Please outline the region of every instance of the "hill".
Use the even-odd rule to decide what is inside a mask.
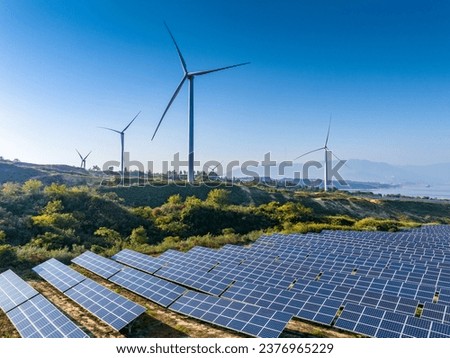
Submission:
[[[39,180],[45,184],[58,183],[65,183],[71,185],[76,185],[87,184],[93,181],[93,174],[81,168],[65,165],[41,165],[16,161],[0,160],[0,184],[8,182],[23,183],[31,179],[35,179]]]

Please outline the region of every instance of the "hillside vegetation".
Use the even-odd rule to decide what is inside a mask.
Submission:
[[[186,250],[196,245],[215,247],[228,243],[248,243],[256,239],[264,232],[298,232],[319,231],[323,229],[362,230],[398,230],[404,227],[411,227],[421,223],[434,222],[447,223],[450,216],[450,204],[444,201],[440,202],[377,199],[340,192],[331,193],[282,190],[252,186],[185,186],[170,185],[166,186],[126,187],[109,188],[55,184],[46,185],[32,178],[22,184],[9,182],[0,186],[0,272],[8,268],[19,270],[27,274],[30,268],[50,257],[55,257],[66,262],[87,249],[109,256],[126,247],[152,254],[171,248]]]

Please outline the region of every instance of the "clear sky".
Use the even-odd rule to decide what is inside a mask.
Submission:
[[[87,162],[88,167],[120,158],[120,135],[97,128],[103,126],[122,130],[138,111],[143,111],[126,133],[125,146],[132,159],[144,162],[170,160],[177,151],[185,159],[187,151],[187,89],[182,90],[167,115],[154,141],[151,136],[166,105],[183,74],[176,51],[164,26],[164,20],[169,25],[191,70],[202,70],[250,61],[250,65],[197,78],[195,84],[195,142],[196,160],[262,160],[265,152],[271,152],[274,160],[290,160],[307,151],[322,146],[325,139],[330,113],[333,117],[329,146],[339,157],[363,159],[399,164],[424,164],[450,161],[450,1],[320,0],[201,0],[115,1],[1,0],[0,8],[0,157],[31,162],[80,165],[75,148],[84,153],[93,151]]]

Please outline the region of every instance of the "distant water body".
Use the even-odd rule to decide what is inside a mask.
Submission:
[[[375,194],[390,195],[398,195],[414,197],[426,197],[440,199],[446,199],[450,200],[450,185],[442,185],[430,186],[428,187],[424,185],[405,185],[395,188],[377,189],[369,190]]]

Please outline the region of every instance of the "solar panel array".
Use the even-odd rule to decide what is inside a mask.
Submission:
[[[396,233],[376,232],[327,231],[318,234],[264,235],[250,247],[227,245],[218,250],[196,247],[184,254],[171,250],[158,258],[151,258],[151,262],[162,266],[153,270],[153,274],[196,290],[246,303],[290,313],[299,318],[328,325],[374,337],[394,336],[399,337],[447,337],[450,323],[450,226],[433,226]],[[364,308],[359,313],[361,320],[349,324],[347,315],[354,316],[356,306]],[[214,281],[214,289],[207,285],[202,289],[199,283]],[[136,263],[129,261],[129,265],[137,267]]]
[[[87,251],[72,261],[110,281],[176,312],[216,325],[257,337],[278,337],[292,317],[372,337],[450,337],[450,226],[431,226],[397,233],[377,232],[327,231],[317,234],[264,235],[249,247],[226,245],[219,250],[196,247],[184,253],[169,249],[157,258],[126,249],[113,256],[112,260]],[[77,300],[102,317],[115,314],[109,309],[103,310],[95,305],[108,297],[101,286],[54,260],[50,260],[34,269],[61,291]],[[121,311],[126,323],[134,313],[123,314],[124,306]],[[7,299],[2,305],[12,305]],[[116,327],[123,327],[123,323],[117,323]]]
[[[24,338],[88,338],[88,335],[85,333],[41,294],[24,281],[12,271],[9,270],[0,274],[0,307],[4,311],[19,333]]]
[[[33,268],[33,270],[60,291],[84,308],[115,329],[120,330],[144,312],[145,308],[110,290],[63,264],[55,259],[51,259]]]

